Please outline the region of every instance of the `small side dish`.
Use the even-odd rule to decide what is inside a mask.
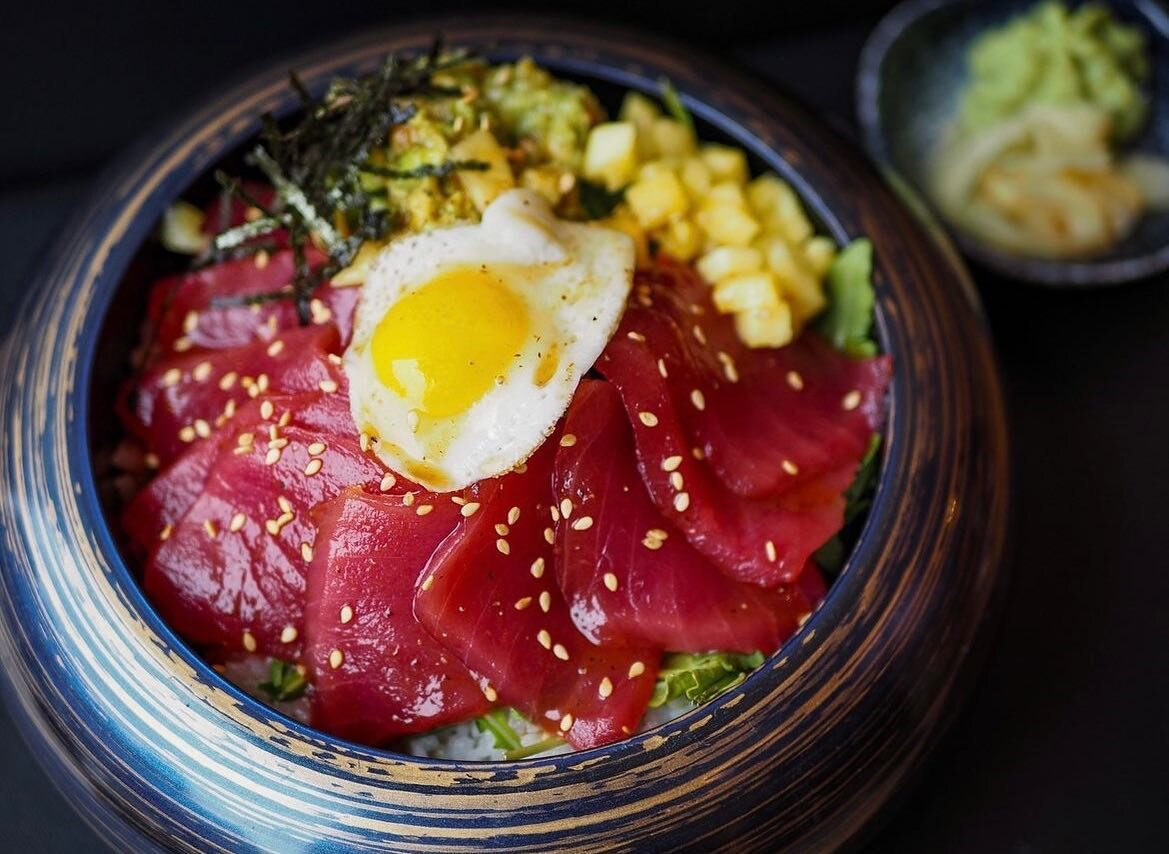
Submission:
[[[1085,258],[1106,254],[1130,235],[1145,212],[1169,206],[1169,163],[1128,149],[1148,121],[1149,50],[1141,28],[1117,20],[1105,6],[1090,2],[1072,9],[1055,0],[1040,4],[974,40],[968,59],[970,81],[961,97],[958,114],[933,159],[932,192],[948,219],[979,239],[1010,253],[1050,258]]]
[[[795,632],[823,598],[870,499],[891,365],[872,338],[872,246],[863,239],[843,248],[817,234],[793,189],[771,173],[753,177],[742,149],[701,141],[679,95],[664,82],[661,105],[630,92],[613,122],[589,88],[551,75],[528,60],[498,65],[438,48],[420,59],[390,58],[369,78],[339,80],[285,124],[266,117],[247,180],[220,173],[223,194],[204,208],[180,202],[160,224],[164,246],[194,256],[191,270],[156,282],[134,371],[122,397],[123,534],[142,564],[144,589],[165,620],[229,679],[295,717],[342,738],[448,759],[501,759],[609,744],[737,685]]]

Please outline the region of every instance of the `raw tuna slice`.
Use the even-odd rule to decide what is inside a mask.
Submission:
[[[258,342],[229,350],[205,351],[161,360],[137,379],[135,392],[127,397],[132,408],[123,420],[162,464],[169,462],[188,445],[207,438],[231,419],[240,407],[264,393],[298,393],[343,384],[343,374],[338,365],[328,357],[339,349],[338,333],[333,325],[289,329],[270,343]]]
[[[403,736],[478,717],[491,708],[475,678],[452,652],[436,642],[415,618],[412,608],[417,578],[436,548],[461,520],[460,509],[448,496],[423,492],[376,496],[355,489],[317,508],[313,515],[318,531],[308,581],[304,622],[305,658],[314,687],[312,714],[314,725],[338,736],[377,746]]]
[[[204,217],[203,232],[212,237],[224,230],[245,223],[251,218],[250,205],[235,195],[228,197],[227,205],[223,204],[222,196],[218,196],[204,207]],[[274,189],[269,185],[256,182],[244,181],[243,189],[255,200],[271,211],[278,201]],[[287,229],[281,229],[255,239],[254,243],[277,248],[284,248],[289,244]]]
[[[799,586],[782,585],[774,590],[728,579],[686,541],[655,507],[640,478],[630,429],[619,396],[609,383],[586,381],[577,390],[563,429],[576,440],[559,451],[555,461],[555,495],[572,503],[572,515],[557,525],[557,575],[577,627],[593,642],[643,641],[669,650],[698,652],[712,650],[771,653],[796,631],[802,619],[819,603],[819,597],[809,600]],[[582,515],[593,519],[595,524],[582,530],[571,523]],[[800,576],[815,580],[819,571],[812,565]]]
[[[344,395],[318,392],[301,396],[287,409],[261,405],[261,422],[249,425],[235,423],[220,448],[197,499],[153,553],[145,568],[144,588],[169,624],[190,641],[226,652],[244,650],[294,659],[300,649],[305,574],[316,532],[309,516],[310,509],[355,484],[379,489],[386,471],[382,465],[359,448]]]
[[[578,631],[556,583],[553,556],[554,531],[551,515],[551,467],[556,441],[552,438],[528,461],[526,470],[477,485],[465,510],[474,509],[428,565],[415,600],[415,614],[436,639],[451,649],[470,669],[482,675],[488,698],[514,707],[531,720],[582,749],[616,741],[635,731],[644,713],[656,679],[661,651],[649,645],[594,645]],[[574,523],[583,528],[585,517],[578,516]]]
[[[147,315],[155,325],[154,347],[161,356],[242,346],[256,341],[271,342],[281,331],[299,326],[295,305],[288,299],[256,305],[216,305],[214,301],[278,291],[293,280],[294,264],[292,250],[281,250],[268,257],[229,260],[192,272],[166,277],[153,285]],[[317,324],[335,323],[340,331],[343,346],[349,340],[352,316],[359,293],[358,288],[336,288],[327,283],[316,290],[312,321]],[[308,253],[311,265],[321,264],[325,257],[314,250]]]
[[[881,407],[887,363],[874,361],[865,387],[842,395],[836,406],[843,429],[805,416],[802,396],[789,400],[786,409],[767,412],[776,374],[788,386],[801,384],[786,377],[784,351],[751,351],[739,345],[727,318],[717,316],[707,294],[708,288],[691,270],[666,260],[654,272],[639,274],[634,296],[619,329],[596,366],[618,389],[633,427],[641,474],[659,510],[686,536],[690,543],[731,578],[768,586],[796,579],[811,554],[842,525],[843,491],[851,481]],[[802,356],[789,363],[814,366],[817,359],[830,364],[814,376],[854,370],[842,358],[816,342],[792,344]],[[752,476],[749,457],[736,448],[740,440],[757,448],[760,475]],[[738,454],[736,465],[719,466],[716,462]],[[825,445],[817,446],[813,438],[822,428]],[[766,471],[778,459],[775,468],[789,483]]]

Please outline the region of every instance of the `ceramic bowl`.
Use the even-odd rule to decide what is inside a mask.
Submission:
[[[873,32],[861,54],[857,85],[857,108],[866,147],[876,161],[904,178],[926,198],[930,157],[958,109],[960,94],[968,78],[966,61],[970,42],[989,29],[999,27],[1037,4],[1038,0],[908,0],[892,10]],[[978,262],[1008,276],[1045,285],[1082,287],[1120,283],[1139,279],[1169,269],[1169,211],[1147,213],[1133,233],[1106,255],[1082,261],[1046,260],[1002,252],[955,227],[953,233],[963,252]],[[1169,10],[1154,0],[1109,0],[1106,4],[1119,19],[1139,25],[1146,32],[1152,72],[1149,92],[1152,102],[1148,124],[1130,148],[1169,159]]]
[[[0,600],[0,645],[8,704],[43,764],[82,814],[115,849],[457,851],[484,847],[532,851],[603,848],[673,850],[827,848],[856,840],[903,785],[936,739],[960,696],[999,585],[1008,492],[1007,446],[999,381],[976,297],[957,257],[899,203],[860,157],[790,101],[715,61],[635,33],[561,20],[497,18],[432,22],[368,34],[278,65],[198,109],[112,168],[48,259],[3,356],[0,407],[0,515],[5,553]],[[293,109],[285,74],[291,65],[317,91],[335,74],[371,71],[387,51],[424,47],[439,28],[453,45],[473,46],[500,60],[529,54],[556,72],[589,81],[607,97],[626,87],[654,93],[663,74],[673,80],[708,135],[735,141],[796,185],[822,228],[840,241],[867,234],[878,248],[878,334],[895,361],[888,440],[877,497],[860,541],[825,603],[789,644],[737,689],[667,725],[609,747],[548,759],[486,764],[422,760],[346,743],[286,719],[227,684],[165,626],[141,592],[115,538],[98,486],[113,428],[112,393],[134,339],[152,261],[147,239],[163,211],[255,132],[259,111]]]

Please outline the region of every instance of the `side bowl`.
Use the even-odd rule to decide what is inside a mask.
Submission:
[[[0,596],[0,650],[7,703],[46,769],[93,827],[116,849],[339,850],[597,849],[742,850],[826,849],[857,840],[902,786],[936,740],[969,681],[980,631],[992,618],[1002,573],[1009,479],[1006,427],[996,367],[973,286],[953,252],[905,208],[860,157],[795,104],[715,61],[635,33],[568,20],[511,17],[426,22],[362,36],[274,66],[190,115],[110,169],[55,249],[3,351],[0,403],[0,520],[4,549]],[[339,741],[282,717],[225,683],[164,625],[143,596],[119,551],[99,495],[97,448],[113,395],[106,341],[133,337],[127,272],[165,207],[256,130],[258,113],[292,109],[285,73],[294,66],[311,88],[337,74],[368,71],[390,50],[423,48],[440,28],[450,44],[472,46],[499,60],[527,54],[557,72],[604,85],[654,92],[662,75],[672,79],[696,117],[793,183],[824,230],[839,241],[869,235],[878,250],[878,328],[895,365],[885,459],[877,496],[861,539],[823,606],[792,641],[740,687],[676,721],[607,748],[541,760],[483,764],[420,760]]]

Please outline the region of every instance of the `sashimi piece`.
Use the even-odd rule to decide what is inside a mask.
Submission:
[[[435,641],[414,616],[412,608],[417,578],[436,548],[461,521],[460,508],[448,496],[422,492],[379,496],[353,489],[313,511],[318,531],[308,578],[304,623],[305,659],[313,685],[312,723],[335,735],[373,745],[480,716],[491,708],[477,681],[454,654]]]
[[[763,445],[778,443],[795,432],[776,432],[777,419],[757,414],[766,405],[766,383],[756,383],[754,361],[775,358],[773,351],[746,351],[728,359],[734,331],[714,311],[707,295],[694,284],[693,273],[668,261],[654,273],[640,273],[634,296],[618,330],[596,367],[618,389],[632,425],[643,479],[659,509],[692,545],[732,579],[768,586],[794,581],[814,551],[839,529],[843,521],[843,491],[851,482],[864,449],[836,448],[812,462],[808,452],[802,450],[806,470],[783,455],[779,469],[791,482],[773,494],[747,496],[735,491],[713,461],[729,453],[726,446],[709,438],[716,433],[761,431]],[[744,410],[715,410],[716,391],[729,385],[741,386],[745,401],[757,389],[763,401]],[[880,406],[884,386],[868,388],[840,404],[841,415]],[[799,403],[786,410],[792,424],[800,423]],[[711,376],[712,365],[717,365],[722,379]],[[706,390],[695,385],[702,376]]]
[[[245,429],[231,429],[234,440],[222,443],[199,496],[154,552],[146,566],[144,588],[167,622],[188,640],[225,651],[257,651],[289,659],[299,654],[305,572],[316,534],[308,511],[354,484],[379,489],[387,472],[381,464],[362,450],[351,426],[343,427],[349,417],[344,395],[319,392],[303,395],[297,407],[284,410],[261,404],[262,421]],[[336,432],[321,428],[330,422],[339,426]]]
[[[122,419],[164,465],[189,445],[208,438],[212,432],[230,420],[242,405],[264,393],[298,393],[342,384],[344,377],[334,355],[340,347],[336,327],[329,325],[289,329],[270,343],[258,342],[228,350],[206,351],[161,360],[136,378],[134,392],[127,398],[130,410]]]
[[[291,299],[274,300],[254,305],[225,305],[216,302],[278,291],[290,284],[294,277],[293,251],[285,249],[271,254],[223,261],[198,270],[162,278],[152,286],[148,307],[148,316],[155,326],[154,347],[160,356],[242,346],[256,341],[271,342],[280,332],[300,325],[295,306]],[[359,295],[358,288],[336,288],[326,282],[314,292],[312,319],[313,324],[335,323],[340,333],[343,346],[349,339],[353,312]],[[310,264],[316,266],[325,260],[323,254],[311,249],[307,254]]]
[[[574,440],[559,450],[555,462],[555,495],[572,503],[572,516],[557,524],[557,576],[576,626],[594,643],[642,641],[673,651],[698,652],[715,650],[771,653],[796,631],[801,621],[820,601],[807,598],[800,586],[782,585],[774,590],[728,579],[686,541],[653,504],[638,473],[631,432],[619,396],[610,384],[596,381],[582,382],[565,419],[564,432]],[[583,531],[570,523],[583,514],[595,522]],[[820,575],[813,565],[800,574],[812,578]]]
[[[553,437],[527,462],[525,470],[473,486],[469,507],[472,511],[429,563],[415,599],[415,613],[426,628],[483,679],[487,698],[515,707],[531,721],[582,749],[609,743],[635,732],[653,691],[661,651],[651,645],[594,645],[577,630],[555,580],[551,507],[551,467],[557,441]]]

